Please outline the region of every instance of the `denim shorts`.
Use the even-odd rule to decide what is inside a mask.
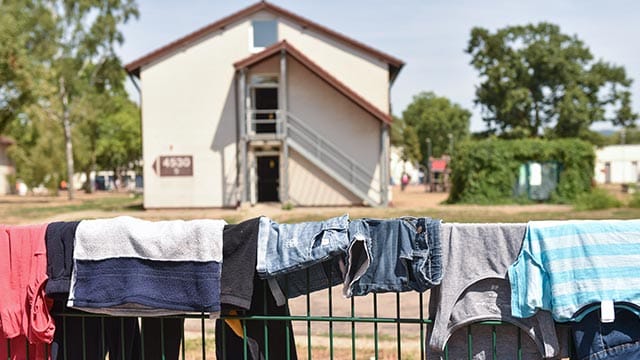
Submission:
[[[277,304],[283,304],[286,300],[336,286],[342,284],[344,280],[343,275],[345,268],[344,258],[346,257],[346,253],[333,257],[305,269],[300,270],[275,277],[276,283],[274,284],[273,279],[269,279],[269,284]]]
[[[377,293],[387,292],[416,291],[422,292],[439,284],[442,277],[441,263],[442,257],[440,235],[440,220],[425,218],[404,217],[402,218],[385,220],[363,219],[351,221],[349,228],[350,243],[347,255],[347,266],[343,291],[344,296],[348,297],[362,295],[372,292]]]
[[[572,330],[574,341],[575,358],[581,360],[621,360],[640,359],[640,318],[633,312],[623,307],[615,307],[615,320],[611,323],[602,323],[600,319],[600,313],[599,308],[588,313],[580,322],[572,323]]]
[[[261,217],[258,236],[256,271],[261,278],[269,278],[307,268],[324,261],[336,255],[345,253],[349,242],[348,233],[349,221],[348,214],[319,222],[308,222],[293,224],[280,224],[266,217]]]

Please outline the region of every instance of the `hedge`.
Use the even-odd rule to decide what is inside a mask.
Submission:
[[[452,203],[466,203],[483,204],[512,203],[517,201],[513,195],[514,185],[518,177],[520,165],[529,161],[539,162],[556,161],[560,163],[561,167],[558,186],[552,195],[551,202],[570,202],[580,194],[590,191],[595,161],[595,152],[592,144],[576,139],[547,140],[537,139],[509,140],[488,139],[480,141],[469,141],[458,145],[451,163],[451,191],[447,202]]]

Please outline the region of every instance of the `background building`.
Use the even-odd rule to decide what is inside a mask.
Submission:
[[[390,87],[404,64],[397,59],[269,3],[260,2],[183,37],[127,65],[127,71],[140,79],[143,137],[144,177],[144,207],[217,207],[265,201],[288,202],[298,205],[387,205],[389,198],[389,161]]]

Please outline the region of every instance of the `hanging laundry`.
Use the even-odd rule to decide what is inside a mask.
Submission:
[[[260,217],[260,227],[258,239],[257,261],[256,270],[261,278],[267,279],[277,304],[281,307],[288,299],[343,283],[344,263],[344,258],[348,244],[348,233],[349,221],[348,214],[318,222],[307,222],[291,224],[280,224],[266,217]]]
[[[73,251],[76,231],[79,221],[72,222],[56,222],[50,223],[47,227],[45,237],[47,253],[47,272],[48,280],[45,287],[45,292],[49,297],[66,301],[67,300],[70,287],[71,276],[73,265]]]
[[[224,265],[222,269],[221,282],[221,303],[237,307],[243,309],[249,309],[251,305],[253,293],[253,279],[256,273],[256,255],[260,222],[260,218],[255,218],[236,224],[229,224],[224,226],[223,237],[223,251]]]
[[[322,262],[300,270],[278,276],[274,279],[269,279],[269,283],[274,293],[273,295],[279,305],[283,305],[286,299],[291,299],[342,284],[344,280],[343,275],[345,271],[345,258],[346,254],[339,254]]]
[[[579,321],[587,314],[578,312],[582,307],[605,300],[617,302],[627,302],[640,307],[640,220],[572,220],[570,221],[534,221],[528,223],[522,249],[516,261],[509,269],[509,276],[512,290],[511,309],[513,316],[523,318],[532,316],[540,310],[549,310],[557,322]],[[633,307],[635,313],[640,315],[640,309]]]
[[[571,323],[574,344],[575,358],[579,360],[623,360],[640,359],[640,319],[636,313],[624,307],[619,307],[615,309],[615,320],[610,323],[602,323],[599,305],[591,306],[580,310],[586,312],[581,321]]]
[[[445,346],[456,331],[460,330],[466,333],[466,326],[478,322],[488,320],[502,321],[515,325],[529,336],[523,339],[524,347],[535,351],[523,354],[525,359],[554,358],[560,353],[554,322],[548,312],[540,312],[530,319],[519,319],[511,316],[510,303],[510,289],[507,274],[508,268],[517,257],[526,228],[525,224],[442,224],[442,261],[443,271],[446,275],[441,284],[430,292],[429,313],[434,319],[432,331],[428,333],[429,350],[436,356],[443,356]],[[516,338],[518,332],[511,332],[513,341],[506,341],[507,346],[502,346],[498,358],[513,358],[518,350]],[[486,349],[481,344],[491,344],[491,333],[483,332],[474,337],[474,355]],[[460,353],[467,357],[467,344],[458,341],[450,345],[450,355]]]
[[[344,297],[361,296],[371,292],[376,293],[413,290],[423,292],[440,283],[442,277],[441,266],[440,229],[440,220],[421,218],[404,217],[404,218],[384,220],[372,219],[364,219],[352,220],[349,227],[350,244],[348,248],[347,265],[343,291]]]
[[[10,226],[0,225],[0,358],[16,360],[33,359],[50,359],[49,346],[53,339],[55,326],[49,311],[52,305],[52,301],[46,298],[44,289],[47,276],[47,256],[45,242],[46,225]]]
[[[188,312],[208,312],[215,317],[220,310],[220,283],[222,259],[222,235],[225,222],[221,220],[197,220],[185,221],[179,220],[152,222],[123,216],[118,218],[81,221],[77,228],[74,252],[74,260],[68,306],[87,311],[120,316],[133,316],[144,315],[153,316],[177,314]]]
[[[215,328],[216,334],[216,353],[217,359],[247,359],[251,360],[274,359],[286,359],[297,360],[297,353],[291,320],[239,320],[228,319],[224,321],[217,319]],[[243,314],[250,316],[276,316],[281,317],[290,315],[288,304],[278,305],[273,297],[266,281],[255,276],[253,283],[253,289],[251,308]],[[245,349],[245,337],[247,358],[244,357]]]
[[[292,224],[280,224],[266,217],[261,217],[258,242],[256,271],[261,278],[268,278],[306,268],[330,258],[337,254],[345,253],[348,243],[348,234],[349,221],[348,214],[319,222],[307,222]]]
[[[133,318],[81,316],[81,312],[66,308],[63,301],[56,300],[52,309],[55,314],[54,318],[57,325],[53,342],[51,348],[51,354],[52,360],[82,360],[87,359],[92,360],[105,359],[105,355],[109,353],[109,359],[125,359],[132,360],[141,359],[141,343],[139,327],[137,318]]]

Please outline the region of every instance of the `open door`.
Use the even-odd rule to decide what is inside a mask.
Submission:
[[[263,156],[257,155],[257,193],[258,202],[279,202],[279,196],[278,191],[279,187],[279,176],[280,172],[279,165],[279,156]]]

